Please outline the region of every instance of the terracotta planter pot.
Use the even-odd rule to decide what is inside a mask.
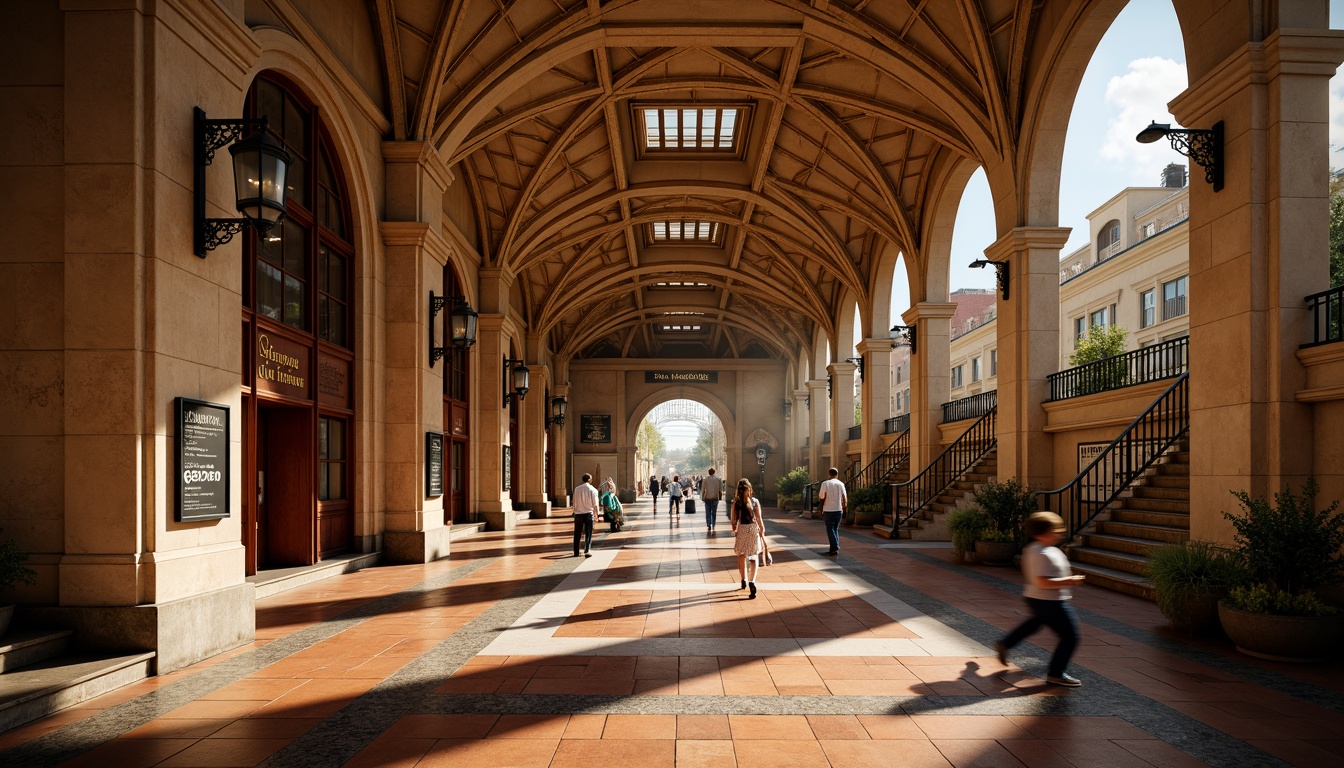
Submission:
[[[1011,566],[1019,550],[1019,546],[1014,542],[1000,542],[979,541],[975,542],[975,555],[977,560],[985,565],[998,566]]]
[[[1242,653],[1256,657],[1279,661],[1310,663],[1323,662],[1335,657],[1344,638],[1344,615],[1316,617],[1284,616],[1246,612],[1219,603],[1218,614],[1224,631]]]

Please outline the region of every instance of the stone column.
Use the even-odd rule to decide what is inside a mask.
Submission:
[[[807,395],[808,409],[806,413],[809,433],[808,437],[809,471],[812,480],[824,479],[829,465],[829,453],[823,452],[822,440],[829,418],[829,401],[827,395],[827,381],[814,379],[807,382]]]
[[[863,439],[862,465],[866,467],[883,450],[882,437],[886,419],[890,416],[891,378],[891,360],[892,342],[888,337],[862,340],[857,348],[864,361],[861,396],[862,435]]]
[[[567,415],[564,425],[552,425],[549,435],[552,447],[552,487],[548,489],[549,498],[555,506],[564,507],[569,506],[569,481],[571,417]],[[553,390],[554,396],[568,398],[569,386],[567,382],[562,384],[555,384]],[[558,375],[560,367],[558,365],[556,371]]]
[[[473,369],[479,372],[479,397],[473,405],[479,411],[478,428],[472,440],[477,452],[475,488],[481,517],[491,530],[511,530],[517,527],[509,492],[504,489],[503,448],[509,436],[509,413],[504,401],[504,384],[502,362],[509,353],[509,335],[506,330],[507,319],[503,315],[481,313],[478,319],[478,340],[476,346],[479,365]]]
[[[1310,334],[1310,317],[1302,297],[1328,287],[1328,83],[1344,55],[1344,40],[1336,30],[1282,29],[1246,46],[1216,66],[1171,103],[1174,114],[1183,125],[1203,129],[1223,120],[1225,140],[1224,189],[1215,193],[1197,164],[1191,167],[1190,280],[1191,537],[1230,542],[1232,530],[1219,513],[1236,507],[1228,491],[1246,489],[1252,496],[1269,495],[1288,484],[1297,487],[1308,474],[1325,470],[1315,462],[1311,404],[1295,402],[1295,394],[1305,386],[1305,371],[1294,353]],[[1311,19],[1298,19],[1293,26],[1310,27]]]
[[[512,449],[520,452],[519,472],[513,481],[518,486],[520,500],[530,509],[532,519],[548,518],[551,504],[544,483],[547,428],[546,421],[549,417],[549,403],[545,396],[549,388],[550,370],[546,366],[529,364],[530,376],[528,396],[521,402],[519,432],[521,444]]]
[[[792,391],[790,399],[792,406],[790,417],[790,435],[789,470],[802,465],[808,449],[803,448],[804,439],[809,436],[810,417],[806,399],[808,392],[805,388]]]
[[[950,397],[950,320],[956,310],[956,304],[948,302],[920,302],[908,309],[902,316],[904,324],[916,326],[915,352],[910,355],[910,478],[918,475],[942,450],[939,427],[942,416],[941,405]]]
[[[845,447],[850,427],[854,425],[854,379],[857,368],[855,364],[841,361],[832,363],[826,368],[832,383],[830,405],[831,419],[830,466],[835,466],[844,474],[846,460]]]
[[[453,177],[432,146],[425,142],[385,142],[382,147],[386,180],[384,221],[380,226],[384,247],[384,265],[383,424],[385,513],[383,543],[388,560],[395,563],[424,563],[449,555],[449,530],[444,521],[444,497],[428,498],[425,494],[425,433],[443,431],[442,397],[444,364],[431,365],[428,359],[429,291],[443,296],[442,271],[450,256],[450,247],[441,234],[442,198]]]
[[[1046,416],[1041,404],[1049,397],[1047,376],[1057,371],[1059,350],[1059,252],[1069,237],[1069,228],[1022,227],[1012,230],[984,251],[989,260],[1010,262],[1009,300],[999,296],[997,318],[998,351],[997,420],[998,450],[998,471],[1001,478],[1017,477],[1035,487],[1053,486],[1053,439],[1044,431]]]

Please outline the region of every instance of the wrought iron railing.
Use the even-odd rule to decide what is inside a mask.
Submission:
[[[1040,493],[1041,508],[1059,514],[1066,522],[1070,539],[1086,526],[1189,430],[1188,373],[1184,373],[1118,436],[1069,484],[1056,490]]]
[[[867,465],[846,477],[847,486],[852,489],[873,487],[887,482],[892,474],[909,459],[909,431],[901,434]]]
[[[862,425],[855,425],[848,428],[848,440],[854,440],[862,438]]]
[[[802,501],[804,510],[808,512],[814,512],[819,503],[818,494],[819,493],[820,481],[803,486],[803,497]]]
[[[1049,401],[1055,401],[1143,384],[1175,377],[1187,372],[1189,365],[1189,337],[1182,337],[1061,371],[1047,377],[1050,392]]]
[[[890,434],[903,432],[909,429],[910,417],[908,413],[885,419],[883,434]]]
[[[1344,340],[1344,323],[1341,318],[1344,314],[1344,286],[1340,286],[1308,296],[1305,300],[1312,315],[1312,341],[1301,346],[1306,347],[1337,342]]]
[[[997,393],[995,389],[972,396],[952,401],[942,404],[942,423],[948,423],[973,418],[980,418],[995,408],[997,403]]]
[[[996,405],[992,407],[983,415],[919,474],[910,480],[892,487],[894,529],[898,528],[919,512],[973,467],[997,445],[996,430]]]
[[[827,430],[823,432],[822,441],[822,445],[831,443],[831,430]]]

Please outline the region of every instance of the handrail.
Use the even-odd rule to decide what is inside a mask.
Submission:
[[[894,528],[898,528],[923,509],[997,446],[996,425],[997,404],[995,404],[937,457],[919,475],[904,483],[892,486]],[[902,508],[909,511],[902,517]]]
[[[947,402],[942,404],[942,423],[949,423],[962,420],[981,417],[997,406],[997,390],[991,390],[976,395]]]
[[[848,439],[851,440],[860,439],[862,436],[862,425],[855,425],[848,428]]]
[[[884,420],[884,425],[883,434],[893,434],[903,432],[909,430],[910,414],[906,413]]]
[[[1041,493],[1041,508],[1057,513],[1067,522],[1069,539],[1077,534],[1110,504],[1162,455],[1189,431],[1188,373],[1184,373],[1123,431],[1077,476],[1068,484],[1058,489]]]
[[[851,489],[866,488],[881,484],[901,465],[909,460],[909,433],[907,429],[862,469],[846,478],[846,483]]]
[[[1309,310],[1312,314],[1312,324],[1313,334],[1312,341],[1301,345],[1307,347],[1336,342],[1344,341],[1344,322],[1340,322],[1344,314],[1344,286],[1340,286],[1305,297]]]
[[[1048,402],[1056,401],[1173,378],[1189,370],[1189,337],[1181,337],[1064,370],[1047,376],[1050,394]]]

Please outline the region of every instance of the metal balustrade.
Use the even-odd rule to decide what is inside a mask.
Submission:
[[[1188,373],[1183,374],[1118,436],[1070,483],[1058,489],[1040,493],[1041,508],[1059,514],[1066,522],[1070,539],[1084,528],[1123,491],[1189,430]]]
[[[1056,401],[1158,381],[1179,376],[1187,372],[1189,366],[1188,337],[1182,337],[1058,372],[1047,377],[1050,394],[1048,402]]]
[[[1340,286],[1305,297],[1305,300],[1312,315],[1312,341],[1300,346],[1307,347],[1338,342],[1344,339],[1344,322],[1340,321],[1344,313],[1344,286]]]
[[[996,427],[997,405],[991,405],[988,411],[984,414],[920,473],[909,481],[892,486],[893,529],[898,528],[919,512],[948,488],[997,446]]]
[[[848,440],[854,440],[862,438],[862,425],[855,425],[848,428]]]
[[[948,402],[942,404],[942,423],[948,423],[973,418],[980,418],[995,408],[997,403],[997,390],[993,390],[976,395]]]
[[[883,434],[891,434],[903,432],[909,430],[910,414],[903,414],[884,420],[884,425]]]

